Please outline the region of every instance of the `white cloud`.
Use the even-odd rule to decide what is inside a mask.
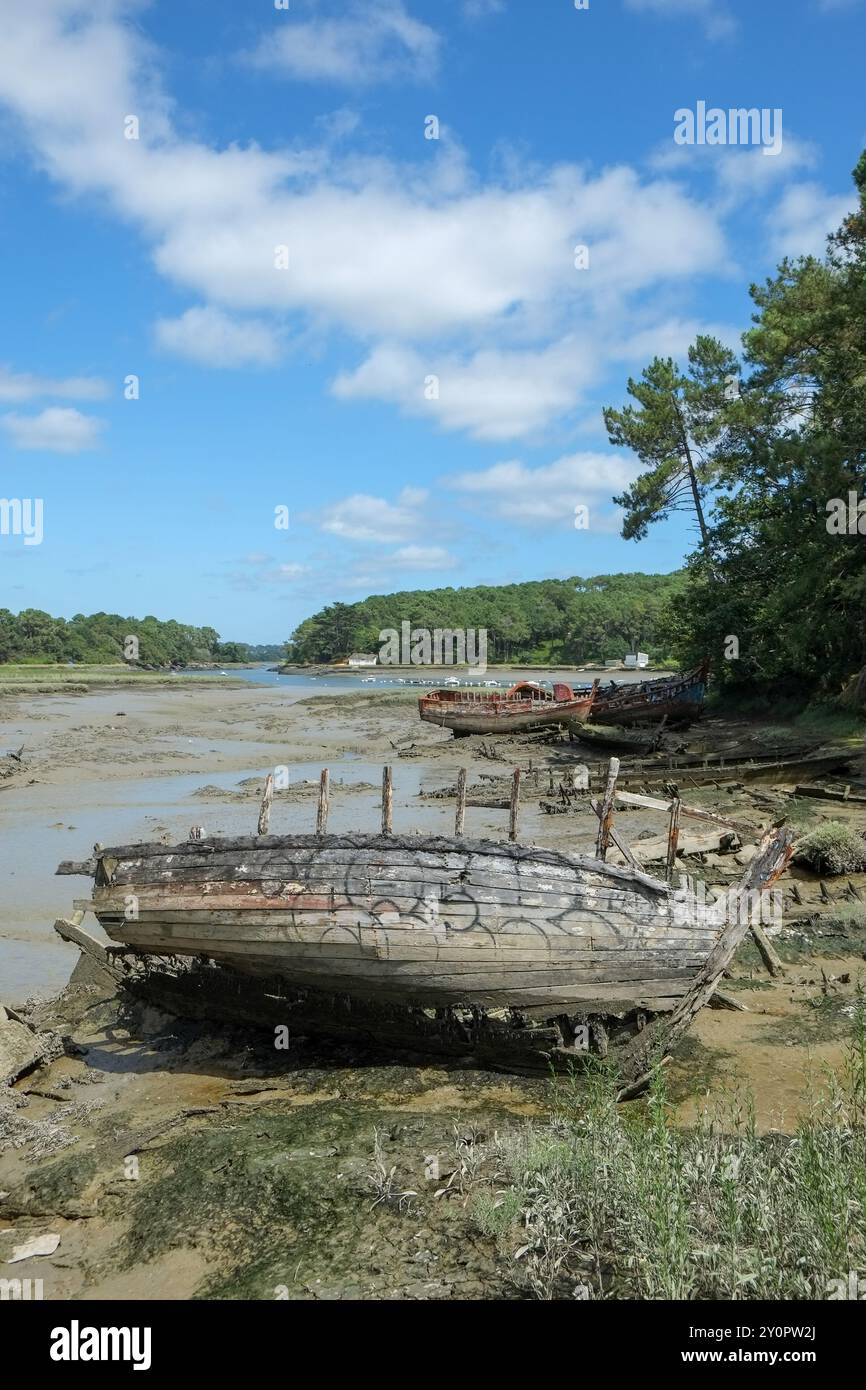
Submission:
[[[373,542],[393,542],[413,539],[423,534],[427,528],[423,508],[428,496],[426,491],[408,487],[399,494],[395,505],[385,499],[367,494],[354,494],[324,509],[319,519],[319,525],[323,531],[350,541]]]
[[[427,571],[454,569],[458,563],[455,556],[445,548],[437,546],[406,545],[377,561],[380,566],[396,569]]]
[[[462,8],[465,17],[471,20],[485,18],[491,15],[503,12],[505,8],[505,0],[463,0]]]
[[[303,21],[288,17],[278,25],[274,25],[246,60],[255,66],[277,71],[297,80],[363,85],[389,80],[402,75],[419,78],[432,77],[437,67],[440,45],[440,38],[433,29],[412,17],[401,0],[376,0],[375,5],[356,3],[347,15],[336,18],[315,18]]]
[[[570,339],[537,351],[485,349],[463,357],[452,354],[423,356],[415,350],[391,343],[378,346],[354,372],[340,374],[333,384],[333,393],[341,399],[381,399],[396,405],[406,414],[424,416],[446,430],[465,430],[481,441],[505,441],[533,433],[568,411],[596,379],[599,365],[590,345]],[[438,397],[429,400],[430,377],[438,378]]]
[[[172,281],[226,310],[301,314],[359,333],[416,337],[473,330],[501,337],[501,327],[525,321],[538,334],[546,317],[618,288],[620,293],[714,268],[724,261],[724,240],[714,214],[668,180],[642,182],[632,170],[614,167],[593,178],[574,165],[527,173],[504,184],[473,182],[460,152],[445,139],[422,153],[416,166],[400,166],[365,155],[339,157],[325,148],[268,153],[253,146],[215,150],[175,135],[152,70],[152,56],[135,30],[112,19],[112,0],[104,0],[96,20],[75,0],[60,8],[11,0],[4,13],[4,44],[0,54],[0,98],[19,115],[42,167],[73,193],[102,194],[153,241],[155,266]],[[581,239],[593,247],[593,271],[582,279],[573,264],[573,246]],[[141,140],[122,139],[124,116],[139,113]],[[289,269],[275,269],[274,247],[289,246]]]
[[[590,529],[612,530],[617,528],[616,514],[611,508],[611,497],[629,485],[639,470],[634,461],[613,453],[584,452],[562,457],[550,464],[529,468],[519,459],[498,463],[484,470],[465,472],[445,479],[447,486],[470,497],[488,513],[504,520],[536,526],[549,524],[574,527],[575,507],[580,504],[590,506]]]
[[[723,0],[625,0],[626,8],[638,12],[648,12],[667,18],[693,17],[701,20],[708,37],[715,39],[730,38],[738,29],[737,21]]]
[[[846,215],[853,209],[855,201],[853,195],[835,196],[829,195],[816,183],[803,183],[788,187],[778,205],[767,217],[767,227],[774,253],[777,257],[809,255],[822,256],[826,250],[826,237],[837,229]]]
[[[88,377],[73,377],[57,379],[43,377],[30,373],[18,373],[7,367],[0,366],[0,402],[18,403],[42,397],[89,400],[102,399],[108,394],[108,384],[101,379]]]
[[[156,337],[160,346],[182,357],[208,366],[235,367],[251,364],[268,366],[276,363],[280,354],[279,334],[269,325],[257,320],[234,318],[214,306],[192,307],[178,318],[158,320],[155,326]]]
[[[10,436],[13,446],[22,450],[39,450],[61,453],[76,453],[92,449],[97,446],[99,435],[105,424],[98,419],[84,414],[73,408],[51,407],[36,415],[28,416],[12,412],[0,417],[0,424]]]

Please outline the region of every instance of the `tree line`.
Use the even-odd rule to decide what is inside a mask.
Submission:
[[[525,582],[507,585],[403,591],[386,595],[374,595],[352,604],[334,603],[301,622],[286,646],[287,661],[301,663],[328,663],[344,659],[352,652],[379,652],[380,633],[409,621],[413,629],[486,629],[488,662],[579,664],[595,660],[618,659],[628,652],[644,650],[656,661],[669,656],[668,646],[660,634],[666,606],[683,590],[685,576],[679,572],[670,575],[626,574]]]
[[[282,655],[282,645],[254,646],[242,643],[222,642],[216,630],[209,626],[198,627],[148,616],[142,619],[101,612],[87,616],[79,614],[68,620],[54,617],[39,609],[25,609],[16,615],[7,609],[0,609],[0,663],[33,663],[76,662],[92,664],[109,664],[125,661],[144,666],[161,667],[180,667],[193,663],[236,662],[277,659]]]

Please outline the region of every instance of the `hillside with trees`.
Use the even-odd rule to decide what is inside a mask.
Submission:
[[[354,651],[379,651],[381,631],[400,628],[405,620],[415,629],[486,629],[488,662],[575,664],[622,657],[628,651],[644,650],[656,661],[668,654],[660,633],[663,612],[670,601],[683,590],[684,576],[679,572],[667,575],[627,574],[526,582],[508,585],[404,591],[388,595],[375,595],[353,604],[333,603],[301,623],[287,644],[287,660],[299,663],[327,663],[342,659]]]
[[[56,618],[38,609],[26,609],[15,615],[7,609],[0,609],[0,663],[33,663],[74,662],[92,664],[110,664],[124,661],[126,639],[133,635],[138,641],[137,665],[158,667],[181,666],[193,663],[238,662],[275,659],[282,653],[280,647],[258,648],[241,643],[222,643],[216,630],[210,627],[197,627],[148,616],[142,619],[104,613],[87,616],[79,614],[68,620]],[[258,651],[267,651],[270,656],[253,656]]]

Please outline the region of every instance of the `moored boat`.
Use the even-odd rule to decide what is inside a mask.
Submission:
[[[588,690],[576,693],[571,686],[557,681],[549,691],[535,682],[521,681],[503,693],[454,689],[441,689],[419,698],[420,719],[451,729],[457,737],[472,734],[501,734],[524,731],[544,726],[572,721],[582,723],[590,715],[598,686],[597,682]]]
[[[618,685],[613,682],[599,690],[588,717],[589,721],[603,725],[624,726],[657,722],[665,719],[669,725],[690,724],[700,717],[706,694],[708,675],[708,664],[704,663],[699,667],[679,675],[635,683]]]

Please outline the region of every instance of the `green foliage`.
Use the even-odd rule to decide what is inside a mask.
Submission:
[[[829,821],[818,827],[800,842],[797,849],[797,858],[822,873],[837,874],[856,872],[866,867],[866,841],[862,834],[842,822]]]
[[[335,603],[302,622],[287,645],[287,659],[300,663],[325,663],[345,657],[353,651],[379,651],[381,631],[388,629],[401,630],[401,622],[408,621],[413,629],[487,629],[488,660],[554,664],[620,658],[628,651],[645,650],[656,660],[668,655],[656,636],[664,608],[682,589],[683,577],[678,572],[668,575],[622,574],[582,579],[548,580],[509,585],[409,591],[388,595],[375,595],[352,605]]]
[[[194,627],[171,620],[163,621],[151,616],[140,619],[101,612],[88,616],[78,614],[68,621],[35,609],[24,609],[16,616],[7,609],[0,609],[0,663],[42,664],[56,662],[77,662],[91,664],[110,664],[124,661],[124,645],[130,634],[138,638],[138,665],[160,667],[224,661],[244,661],[251,659],[250,650],[244,643],[220,643],[218,634],[212,627]],[[280,648],[270,648],[276,656]]]
[[[783,261],[775,277],[751,288],[754,326],[744,335],[745,374],[736,400],[718,399],[718,375],[726,366],[716,344],[700,337],[690,353],[690,374],[683,376],[672,362],[653,362],[639,385],[628,384],[643,409],[604,413],[613,442],[633,448],[648,468],[619,501],[627,507],[624,535],[638,537],[676,504],[688,504],[688,479],[676,438],[678,410],[695,440],[695,475],[700,503],[713,501],[705,543],[688,561],[685,593],[669,609],[660,636],[685,667],[710,655],[716,684],[739,696],[762,691],[769,697],[838,698],[845,690],[852,708],[862,709],[866,697],[866,515],[837,533],[828,528],[831,502],[866,496],[866,154],[853,172],[861,204],[829,242],[826,257]],[[730,636],[738,638],[740,654],[731,659]],[[689,415],[689,392],[699,405]]]
[[[700,335],[688,352],[689,370],[684,375],[672,359],[654,358],[638,382],[629,378],[627,389],[640,408],[630,405],[623,410],[604,409],[604,418],[611,444],[633,450],[647,469],[615,502],[626,509],[622,532],[625,539],[645,538],[649,525],[683,508],[694,511],[704,545],[707,541],[703,502],[720,469],[716,455],[727,426],[729,385],[736,380],[739,369],[736,358],[718,340]]]

